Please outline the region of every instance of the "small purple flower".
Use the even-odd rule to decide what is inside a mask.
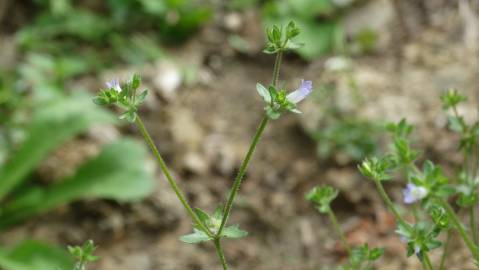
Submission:
[[[414,251],[417,257],[418,256],[419,256],[421,251],[421,247],[416,245],[415,244]]]
[[[118,79],[113,79],[110,81],[106,82],[106,85],[108,89],[114,89],[117,93],[118,91],[118,93],[122,91],[122,90],[119,83]]]
[[[293,92],[292,92],[287,95],[287,99],[291,102],[295,104],[299,103],[301,101],[309,95],[312,91],[312,81],[306,81],[302,79],[301,82],[300,87]]]
[[[422,199],[426,197],[429,191],[425,188],[420,186],[417,186],[411,183],[408,183],[406,188],[403,190],[404,202],[404,203],[409,204],[411,204]]]

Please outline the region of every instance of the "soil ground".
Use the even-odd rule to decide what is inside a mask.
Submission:
[[[386,254],[376,269],[421,269],[416,258],[405,258],[405,246],[394,233],[395,227],[393,220],[376,194],[371,183],[358,174],[354,160],[342,163],[334,158],[323,162],[316,156],[316,143],[306,131],[317,123],[317,103],[308,101],[301,105],[304,115],[288,115],[270,123],[257,150],[240,192],[230,222],[239,224],[250,233],[246,239],[224,242],[224,249],[233,269],[295,270],[325,269],[343,261],[346,255],[327,219],[319,214],[304,199],[304,194],[315,185],[327,183],[340,188],[341,194],[333,206],[351,243],[358,244],[366,241],[372,246],[386,247]],[[263,113],[263,105],[255,90],[256,82],[269,83],[273,59],[256,53],[241,54],[226,46],[226,33],[214,22],[183,47],[171,51],[181,63],[200,63],[199,80],[196,84],[182,86],[171,95],[158,91],[149,98],[146,109],[141,112],[149,129],[193,205],[211,211],[223,200]],[[383,32],[391,39],[376,53],[353,57],[353,76],[364,99],[360,107],[347,108],[351,113],[372,120],[397,120],[404,117],[417,126],[414,136],[418,148],[424,149],[423,156],[451,168],[462,160],[455,153],[458,138],[446,129],[446,117],[441,108],[439,97],[441,91],[449,87],[456,87],[469,98],[468,106],[460,108],[468,117],[476,117],[479,82],[477,48],[471,47],[464,40],[465,27],[456,7],[443,1],[431,1],[426,10],[428,21],[423,23],[424,13],[408,15],[403,24],[394,16]],[[158,185],[154,195],[142,202],[127,204],[105,201],[79,202],[30,221],[3,234],[4,241],[12,243],[21,238],[30,237],[56,242],[62,245],[80,242],[91,237],[100,245],[99,254],[103,259],[91,269],[113,270],[188,269],[220,269],[212,245],[189,245],[178,242],[178,237],[191,231],[191,223],[158,169]],[[315,86],[333,82],[340,92],[346,78],[329,73],[323,67],[326,58],[306,62],[288,54],[283,65],[281,79],[291,89],[302,78],[312,79]],[[456,240],[446,269],[475,269],[469,254]],[[155,91],[155,78],[159,65],[144,66],[145,85]],[[388,192],[400,202],[402,181],[395,181],[388,185]],[[244,23],[244,36],[255,36],[260,24]],[[123,126],[120,132],[140,137],[133,127]],[[438,262],[441,254],[433,251],[432,260]],[[413,1],[405,1],[404,8],[411,8]],[[258,21],[258,14],[242,14],[251,17]],[[251,39],[255,42],[263,42],[260,36]],[[397,43],[395,35],[404,35]],[[351,106],[346,99],[340,105]],[[111,72],[128,73],[129,69]]]

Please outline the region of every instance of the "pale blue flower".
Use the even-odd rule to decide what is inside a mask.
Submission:
[[[108,89],[114,89],[117,93],[118,91],[118,93],[122,91],[122,90],[119,83],[118,79],[113,79],[110,81],[106,82],[106,85]]]
[[[428,193],[428,191],[426,188],[409,183],[405,189],[403,190],[404,202],[404,203],[409,204],[413,203],[422,199],[426,197]]]
[[[312,81],[306,81],[302,79],[301,82],[300,87],[287,95],[287,99],[291,102],[295,104],[299,103],[301,101],[309,95],[312,91]]]

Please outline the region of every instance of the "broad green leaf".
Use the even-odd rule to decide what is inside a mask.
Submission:
[[[95,124],[108,123],[113,123],[115,118],[112,114],[100,108],[91,102],[91,99],[84,94],[76,94],[66,98],[61,98],[40,104],[34,112],[31,123],[27,129],[27,137],[19,149],[7,162],[4,167],[0,168],[0,201],[13,189],[24,182],[29,173],[48,155],[48,153],[69,139],[86,130]]]
[[[212,240],[206,233],[200,230],[196,229],[193,230],[195,231],[191,234],[185,235],[180,237],[180,240],[186,243],[193,244],[195,244],[203,242]]]
[[[101,198],[112,199],[122,201],[129,201],[143,198],[152,192],[154,184],[152,171],[147,169],[146,164],[146,149],[141,143],[128,139],[123,139],[106,146],[98,156],[87,162],[78,169],[75,174],[52,186],[43,188],[35,187],[30,188],[22,192],[22,194],[15,196],[19,199],[13,201],[6,205],[0,215],[0,227],[4,227],[12,224],[32,215],[47,211],[51,209],[70,202],[81,199]]]
[[[248,234],[249,233],[245,231],[240,229],[238,225],[233,225],[228,227],[227,228],[226,226],[222,232],[222,236],[228,238],[242,238],[247,236]]]
[[[62,249],[50,246],[46,244],[29,240],[18,245],[12,249],[0,250],[0,268],[8,270],[54,270],[58,269],[65,270],[73,269],[74,262],[67,252]]]

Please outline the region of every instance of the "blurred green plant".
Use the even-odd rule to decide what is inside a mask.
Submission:
[[[378,133],[380,129],[380,125],[370,121],[358,119],[354,117],[341,117],[339,118],[331,117],[327,122],[321,125],[321,127],[312,134],[313,139],[317,142],[317,153],[320,159],[326,160],[330,158],[334,155],[343,155],[354,161],[358,161],[367,156],[374,155],[377,151],[378,147],[377,143]]]
[[[68,250],[72,256],[76,259],[76,263],[74,268],[72,269],[75,270],[85,270],[88,263],[94,262],[100,259],[100,257],[93,255],[93,254],[96,249],[97,248],[92,240],[88,240],[81,246],[68,246]]]
[[[104,147],[100,154],[82,165],[73,175],[61,180],[56,184],[45,186],[34,185],[29,177],[39,164],[43,160],[54,150],[68,140],[82,133],[95,125],[115,122],[115,118],[111,113],[92,105],[89,98],[80,92],[69,96],[58,98],[40,104],[34,109],[31,120],[25,131],[26,137],[0,169],[0,224],[0,228],[10,225],[36,214],[44,212],[63,204],[76,200],[86,198],[106,198],[126,201],[141,198],[149,194],[153,184],[152,175],[144,166],[146,155],[144,147],[136,142],[127,139],[118,141]],[[119,154],[126,151],[135,157],[134,161],[127,160],[124,156]]]
[[[479,195],[477,191],[478,181],[477,174],[479,163],[477,156],[479,152],[479,119],[469,124],[459,112],[458,106],[467,99],[454,89],[449,89],[441,97],[444,109],[450,112],[449,119],[449,127],[460,135],[458,150],[465,156],[456,174],[448,178],[442,171],[442,167],[429,160],[424,161],[421,169],[417,164],[421,152],[412,147],[410,136],[413,130],[413,126],[407,123],[405,119],[398,122],[388,124],[387,129],[393,138],[389,151],[382,157],[374,157],[365,159],[359,167],[361,173],[374,182],[380,196],[389,210],[394,216],[398,226],[396,232],[407,245],[407,256],[416,255],[426,269],[431,270],[435,268],[429,257],[431,250],[442,247],[443,251],[441,259],[438,265],[439,269],[446,269],[445,261],[450,253],[448,249],[451,237],[451,231],[457,231],[467,247],[476,266],[479,262],[479,252],[477,226],[475,214]],[[383,183],[393,179],[394,174],[404,176],[407,181],[406,187],[403,191],[403,202],[412,206],[414,218],[414,222],[405,219],[384,189]],[[467,210],[469,214],[468,218],[469,226],[465,225],[462,216],[458,214],[459,210]],[[442,231],[447,233],[447,239],[444,243],[438,237]],[[454,210],[453,199],[460,209]],[[426,213],[430,218],[424,218]]]
[[[204,1],[174,0],[160,0],[156,1],[142,0],[114,0],[94,2],[78,2],[70,0],[36,0],[37,9],[30,23],[19,30],[16,34],[17,43],[25,51],[46,54],[54,58],[74,59],[87,66],[87,71],[94,71],[122,61],[131,64],[137,64],[156,59],[163,54],[159,43],[179,43],[190,37],[205,23],[211,18],[212,12],[208,2]]]
[[[340,239],[344,249],[348,252],[348,263],[340,268],[342,270],[372,270],[374,262],[378,260],[384,253],[384,248],[374,248],[370,249],[367,243],[354,248],[349,244],[343,231],[331,206],[334,199],[338,196],[339,192],[338,190],[330,186],[322,185],[324,186],[317,186],[310,190],[305,196],[306,200],[310,201],[321,214],[327,214],[329,219]]]
[[[319,91],[314,100],[317,105],[317,112],[320,116],[314,126],[314,129],[308,130],[309,135],[317,142],[317,155],[322,160],[331,160],[343,164],[360,161],[366,157],[377,154],[381,133],[384,129],[380,121],[375,121],[367,119],[358,115],[356,110],[364,104],[362,95],[358,87],[352,71],[351,60],[343,56],[338,56],[328,59],[325,63],[325,67],[326,71],[334,75],[335,82],[321,87],[321,91]],[[348,95],[345,102],[345,97],[338,92],[343,91]],[[352,103],[345,107],[343,103]],[[343,85],[339,82],[345,82]]]
[[[302,30],[302,35],[298,38],[298,42],[306,44],[297,50],[298,54],[304,58],[309,60],[327,53],[334,52],[342,52],[344,48],[344,34],[340,22],[339,10],[343,9],[330,0],[279,0],[277,1],[267,1],[263,8],[263,21],[266,26],[277,24],[284,24],[293,19]]]
[[[37,241],[28,240],[10,248],[4,248],[0,247],[0,268],[7,270],[53,270],[57,269],[66,270],[73,269],[74,265],[74,261],[73,260],[64,249],[51,246]]]
[[[69,140],[82,134],[97,125],[117,123],[116,118],[109,112],[91,104],[90,98],[84,91],[76,90],[70,94],[65,93],[66,81],[86,71],[88,67],[86,61],[80,57],[53,57],[38,53],[30,53],[25,56],[25,61],[15,70],[4,70],[0,78],[0,101],[2,113],[0,134],[3,158],[0,163],[0,230],[37,215],[73,201],[84,199],[101,198],[128,201],[143,198],[151,192],[153,184],[152,172],[145,167],[146,154],[144,146],[130,139],[118,140],[103,147],[99,154],[83,164],[71,175],[52,184],[38,185],[32,175],[39,165],[53,151]],[[2,250],[0,261],[1,268],[16,270],[29,269],[71,269],[72,265],[65,267],[61,256],[47,256],[53,252],[49,246],[33,242],[27,242],[14,248]],[[121,153],[130,152],[136,158],[127,161]]]

